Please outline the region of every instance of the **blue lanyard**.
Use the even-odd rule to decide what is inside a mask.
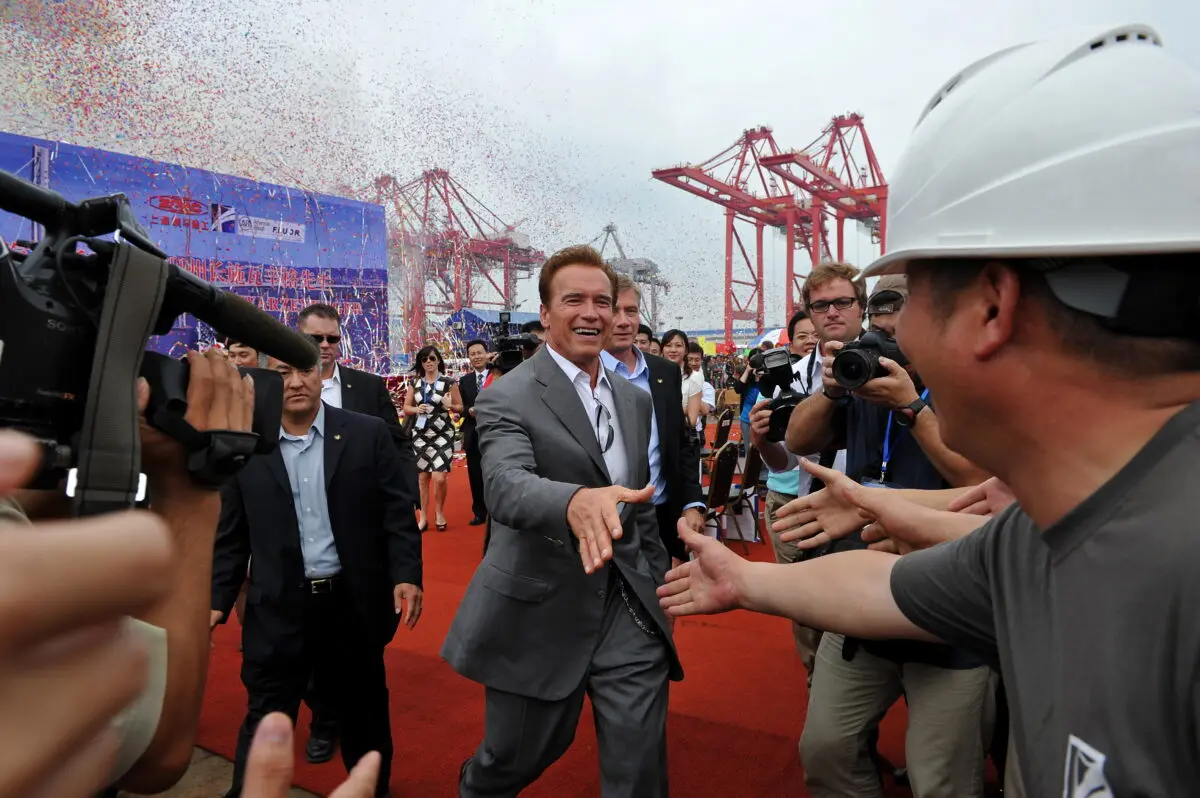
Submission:
[[[893,424],[894,411],[889,411],[886,428],[885,437],[883,444],[883,453],[880,474],[880,483],[885,483],[890,460],[891,448],[891,436]],[[929,391],[927,387],[920,397],[923,402],[928,399]]]
[[[433,386],[424,380],[422,383],[422,394],[423,404],[431,404],[431,401],[433,393]]]

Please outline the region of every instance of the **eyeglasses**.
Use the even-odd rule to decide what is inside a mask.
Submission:
[[[310,338],[319,344],[323,343],[336,344],[340,342],[341,336],[336,334],[334,335],[309,334]]]
[[[597,400],[597,407],[595,423],[597,440],[601,447],[601,453],[605,454],[610,450],[614,443],[615,437],[615,431],[611,422],[611,416],[608,410],[602,403]]]
[[[439,363],[439,358],[435,355],[430,355],[425,358],[423,362],[428,363]]]
[[[852,297],[840,297],[833,300],[819,300],[813,301],[808,304],[808,309],[811,314],[824,314],[828,312],[831,306],[840,311],[846,310],[852,307],[859,299]]]

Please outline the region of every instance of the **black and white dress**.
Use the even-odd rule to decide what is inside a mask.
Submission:
[[[414,402],[417,406],[428,404],[436,409],[428,416],[417,416],[412,429],[412,439],[417,468],[421,472],[450,472],[453,455],[455,430],[450,414],[442,405],[443,398],[449,394],[454,381],[442,374],[432,385],[422,377],[412,383]]]

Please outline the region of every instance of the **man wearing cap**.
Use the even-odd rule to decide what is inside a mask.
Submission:
[[[946,442],[1003,481],[1017,499],[975,531],[954,541],[899,557],[879,551],[855,551],[788,566],[746,562],[702,536],[685,536],[698,558],[671,572],[659,598],[673,615],[717,612],[740,606],[859,636],[951,641],[1000,668],[1006,686],[1022,780],[1029,795],[1100,798],[1134,795],[1156,798],[1194,794],[1200,779],[1200,603],[1197,471],[1200,467],[1200,268],[1200,196],[1200,71],[1166,50],[1157,31],[1141,24],[1104,27],[1006,48],[955,73],[927,104],[889,186],[888,253],[868,273],[907,272],[910,291],[897,332],[900,344],[938,400],[939,424]],[[829,475],[836,490],[890,526],[890,496]],[[1146,210],[1127,200],[1141,195],[1160,199]]]

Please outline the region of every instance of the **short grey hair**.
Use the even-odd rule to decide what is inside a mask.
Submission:
[[[624,291],[631,290],[635,292],[640,303],[641,297],[641,292],[638,286],[628,274],[617,273],[616,290],[618,295]]]

